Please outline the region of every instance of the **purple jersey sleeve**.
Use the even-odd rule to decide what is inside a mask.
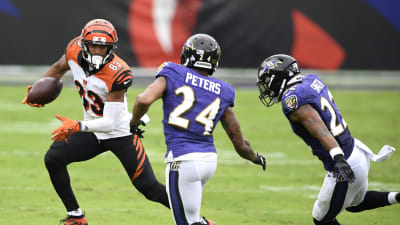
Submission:
[[[318,76],[310,74],[306,76],[302,79],[302,82],[288,89],[284,94],[281,101],[283,113],[289,118],[290,113],[296,110],[304,104],[308,104],[318,112],[325,125],[338,142],[345,154],[346,159],[350,156],[354,146],[354,141],[342,116],[327,86]],[[328,150],[324,149],[321,143],[308,132],[301,124],[293,122],[289,120],[293,131],[304,140],[306,144],[310,146],[313,152],[324,164],[325,169],[329,171],[333,170],[333,161],[330,156]]]
[[[164,76],[167,81],[167,87],[163,97],[163,124],[166,143],[168,148],[167,152],[172,151],[174,157],[193,152],[216,152],[213,141],[212,133],[227,107],[233,107],[235,99],[235,91],[231,85],[221,80],[212,77],[208,77],[200,74],[188,67],[169,62],[163,64],[159,69],[156,76]]]

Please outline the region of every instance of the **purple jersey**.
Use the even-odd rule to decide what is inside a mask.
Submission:
[[[284,94],[281,101],[284,114],[288,117],[290,113],[305,104],[308,104],[314,108],[319,114],[326,126],[338,142],[344,153],[346,160],[351,154],[353,149],[354,143],[353,137],[351,135],[346,123],[342,117],[337,106],[334,101],[332,95],[323,81],[316,75],[309,74],[303,78],[301,83],[289,88]],[[320,142],[309,133],[301,124],[293,122],[289,120],[293,131],[305,141],[305,143],[311,147],[313,154],[317,156],[323,163],[326,170],[332,171],[334,163],[328,151],[324,149]]]
[[[210,77],[203,76],[190,68],[170,62],[162,64],[156,76],[164,76],[167,80],[167,87],[163,97],[163,122],[164,132],[167,148],[167,156],[170,150],[175,157],[194,152],[216,152],[213,141],[212,133],[216,125],[224,113],[227,107],[234,107],[235,91],[231,85],[223,81]]]

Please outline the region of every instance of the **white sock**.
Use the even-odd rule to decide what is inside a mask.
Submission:
[[[79,208],[77,209],[76,209],[67,213],[69,214],[67,215],[72,216],[82,216],[83,214],[82,210]]]
[[[394,204],[399,203],[396,199],[396,194],[398,194],[398,192],[389,192],[388,197],[388,201],[390,204]]]

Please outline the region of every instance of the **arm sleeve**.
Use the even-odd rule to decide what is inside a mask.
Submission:
[[[81,131],[94,132],[106,133],[110,132],[114,129],[115,125],[119,118],[124,105],[124,103],[122,102],[105,102],[104,109],[103,117],[98,119],[87,121],[81,121]]]

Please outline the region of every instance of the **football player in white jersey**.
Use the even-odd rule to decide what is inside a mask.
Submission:
[[[128,111],[126,94],[127,88],[131,86],[133,77],[130,68],[125,61],[118,57],[114,52],[118,38],[115,28],[109,21],[102,19],[95,19],[90,21],[84,26],[81,35],[71,40],[67,46],[65,52],[58,61],[54,63],[43,77],[51,77],[62,78],[67,71],[71,69],[74,79],[74,83],[78,90],[83,105],[84,121],[73,120],[57,115],[55,116],[64,123],[52,132],[54,142],[50,147],[45,156],[45,164],[54,187],[62,201],[67,211],[67,216],[63,221],[65,225],[88,225],[87,220],[79,206],[71,187],[67,166],[70,163],[88,160],[104,152],[109,150],[116,155],[124,167],[133,185],[149,200],[158,202],[169,208],[169,204],[165,186],[157,181],[148,158],[143,147],[139,134],[131,133],[129,124],[131,116]],[[35,107],[42,107],[45,105],[29,103],[26,96],[22,103]],[[29,91],[32,86],[27,86]]]

